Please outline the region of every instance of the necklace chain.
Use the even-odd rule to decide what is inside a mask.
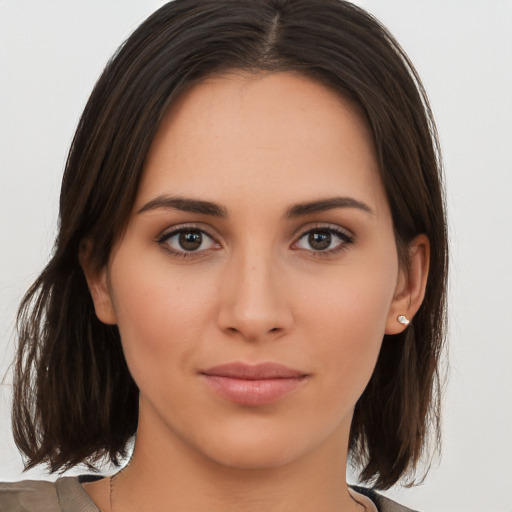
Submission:
[[[113,505],[114,487],[115,479],[128,467],[130,460],[126,466],[125,466],[119,471],[113,475],[112,474],[109,478],[109,505],[110,509],[109,512],[113,512]]]
[[[114,475],[110,476],[109,480],[110,488],[110,493],[109,498],[110,504],[110,511],[108,512],[113,512],[113,496],[114,480],[117,475],[117,473]]]
[[[113,490],[113,476],[110,476],[109,479],[109,485],[110,489],[109,498],[110,511],[108,512],[113,512],[112,500]]]

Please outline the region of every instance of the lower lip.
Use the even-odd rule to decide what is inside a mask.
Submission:
[[[240,405],[257,406],[270,404],[283,398],[294,391],[305,381],[305,377],[250,380],[203,374],[207,382],[220,396]]]

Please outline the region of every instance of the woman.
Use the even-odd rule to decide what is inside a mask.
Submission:
[[[379,511],[407,510],[375,493],[412,474],[430,436],[437,440],[439,415],[437,366],[443,338],[447,250],[439,156],[434,125],[419,78],[397,43],[375,19],[347,2],[336,0],[199,1],[177,0],[159,9],[134,32],[108,65],[93,92],[78,127],[68,159],[61,192],[60,229],[53,258],[24,299],[19,313],[19,343],[13,411],[15,439],[30,467],[45,462],[53,472],[83,463],[94,464],[106,455],[115,464],[136,436],[131,462],[113,477],[57,480],[56,484],[27,482],[0,486],[0,510],[122,511],[127,510],[230,510]],[[352,488],[346,485],[346,462],[354,464],[371,488]]]

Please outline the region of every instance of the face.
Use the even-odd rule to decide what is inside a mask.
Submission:
[[[276,466],[346,445],[353,408],[371,376],[385,332],[401,328],[395,317],[404,311],[405,282],[399,267],[391,217],[380,178],[371,137],[361,115],[346,101],[322,85],[288,72],[264,75],[229,75],[209,79],[187,91],[165,116],[150,151],[128,228],[114,247],[108,266],[97,276],[88,277],[98,316],[105,322],[118,324],[128,365],[141,393],[140,429],[160,440],[225,466],[250,468]]]

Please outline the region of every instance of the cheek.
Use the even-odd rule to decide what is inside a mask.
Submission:
[[[388,270],[382,271],[383,264],[378,260],[371,265],[348,266],[335,277],[331,276],[322,283],[317,281],[308,294],[297,292],[297,297],[307,297],[300,306],[301,310],[307,313],[302,316],[308,334],[306,339],[315,339],[315,352],[321,365],[318,372],[329,377],[325,384],[334,389],[350,390],[348,400],[355,403],[371,376],[381,347],[390,306],[394,295],[396,278],[396,272],[392,257],[391,264],[383,267]]]
[[[183,278],[179,272],[171,272],[161,265],[133,266],[126,259],[118,258],[111,279],[115,295],[112,297],[117,318],[124,351],[130,370],[137,383],[142,379],[151,381],[163,377],[168,380],[177,374],[173,368],[178,365],[185,370],[191,368],[194,352],[197,348],[212,302],[208,289],[213,287],[203,280],[201,290],[197,290],[197,283]]]

